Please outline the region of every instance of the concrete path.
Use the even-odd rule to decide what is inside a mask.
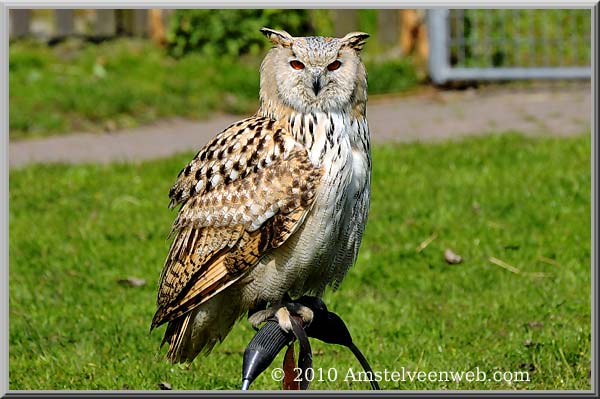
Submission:
[[[492,87],[459,91],[442,91],[431,88],[406,96],[384,96],[372,97],[369,102],[368,116],[374,142],[446,139],[469,135],[516,130],[531,135],[556,135],[563,136],[591,132],[591,86],[587,83],[529,85],[528,86]],[[152,125],[103,134],[79,133],[38,139],[9,142],[9,160],[11,169],[33,163],[60,162],[69,163],[131,161],[164,157],[186,151],[196,151],[213,136],[231,123],[243,117],[233,115],[219,115],[209,121],[191,121],[177,118],[161,121]]]

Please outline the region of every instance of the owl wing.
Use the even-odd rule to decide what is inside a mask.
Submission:
[[[322,171],[313,165],[305,148],[297,143],[284,129],[268,118],[254,117],[239,122],[226,129],[209,142],[183,170],[170,192],[171,206],[183,204],[173,226],[174,237],[161,276],[157,302],[158,308],[152,322],[152,328],[180,317],[237,281],[257,263],[265,252],[282,244],[295,232],[312,206]]]

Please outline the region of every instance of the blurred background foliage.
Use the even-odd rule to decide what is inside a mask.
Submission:
[[[76,36],[66,38],[51,44],[35,38],[12,40],[9,51],[10,138],[18,139],[81,131],[100,132],[132,127],[167,117],[206,118],[213,112],[224,112],[245,115],[255,112],[258,106],[259,70],[261,59],[271,45],[258,30],[264,26],[286,30],[293,35],[335,35],[332,10],[177,10],[171,14],[166,25],[165,42],[161,45],[146,38],[125,36],[95,41]],[[377,10],[359,10],[359,29],[373,34],[362,54],[368,70],[370,94],[397,93],[415,88],[422,78],[411,57],[387,56],[383,47],[377,45]],[[52,14],[42,13],[41,18],[50,18]]]
[[[9,54],[10,137],[16,139],[81,131],[101,132],[130,127],[168,117],[205,118],[215,111],[246,115],[254,112],[258,105],[259,69],[261,59],[271,45],[258,30],[264,26],[286,30],[293,35],[341,36],[352,30],[368,32],[371,36],[361,54],[369,75],[369,95],[404,93],[428,84],[427,69],[428,45],[424,10],[363,10],[225,9],[219,10],[193,9],[162,11],[161,34],[157,37],[138,22],[138,31],[128,25],[135,20],[135,10],[103,10],[111,13],[113,34],[98,35],[100,10],[71,10],[74,24],[69,34],[57,35],[57,10],[34,10],[30,28],[31,32],[11,41]],[[525,66],[537,63],[544,65],[575,65],[590,59],[590,10],[568,10],[453,10],[451,18],[450,56],[452,64],[458,66]],[[541,52],[534,42],[541,37],[545,44]],[[573,36],[560,35],[565,26]],[[402,19],[412,11],[412,20]],[[38,32],[51,31],[45,38]]]
[[[293,35],[315,35],[315,30],[309,14],[309,10],[292,10],[256,9],[222,10],[196,9],[194,10],[176,10],[171,18],[167,40],[169,53],[176,57],[180,57],[191,52],[199,52],[208,56],[236,56],[249,53],[257,55],[270,46],[258,29],[268,27],[275,29],[284,29]]]

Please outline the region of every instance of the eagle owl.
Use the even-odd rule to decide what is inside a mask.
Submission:
[[[311,309],[295,306],[291,297],[306,294],[322,296],[327,286],[337,287],[350,267],[356,260],[369,209],[371,164],[369,131],[366,117],[367,75],[359,54],[369,34],[358,32],[350,33],[342,38],[318,37],[293,37],[287,32],[264,28],[260,30],[273,44],[260,67],[260,107],[255,115],[231,125],[213,138],[180,173],[169,194],[171,207],[181,205],[172,230],[174,237],[162,272],[152,328],[168,323],[163,342],[169,344],[168,358],[174,362],[192,361],[200,352],[208,352],[229,333],[236,320],[248,313],[254,326],[275,315],[283,329],[289,329],[289,312],[294,310],[308,323],[312,315]]]

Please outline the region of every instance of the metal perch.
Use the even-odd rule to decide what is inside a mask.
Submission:
[[[373,371],[367,360],[359,349],[354,343],[347,327],[341,318],[336,314],[329,311],[321,299],[314,297],[304,296],[294,301],[310,308],[315,313],[312,322],[307,326],[301,326],[297,319],[292,316],[292,332],[284,332],[275,319],[269,319],[255,335],[248,345],[244,353],[242,376],[242,390],[247,390],[252,382],[269,366],[280,351],[286,346],[291,345],[296,338],[299,342],[300,350],[298,366],[301,371],[300,389],[307,390],[311,382],[304,378],[304,371],[312,367],[312,353],[308,337],[316,338],[326,343],[341,345],[349,348],[358,360],[368,375],[373,376]],[[370,383],[373,390],[381,390],[376,380],[371,379]]]

